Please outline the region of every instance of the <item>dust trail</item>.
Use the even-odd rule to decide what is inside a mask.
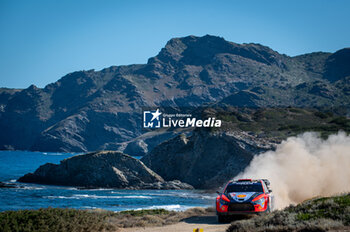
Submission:
[[[243,173],[239,174],[236,178],[266,178],[270,180],[275,197],[276,207],[282,208],[291,204],[299,203],[305,200],[318,196],[327,196],[339,193],[350,192],[350,137],[342,132],[338,132],[340,133],[329,136],[327,140],[323,140],[315,133],[305,133],[299,136],[289,138],[278,145],[276,151],[269,151],[255,157]]]

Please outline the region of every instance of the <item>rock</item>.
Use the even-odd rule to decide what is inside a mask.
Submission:
[[[14,184],[10,184],[2,182],[0,182],[0,188],[19,188]]]
[[[326,65],[326,70],[325,75],[326,73],[326,78],[332,82],[339,80],[345,77],[350,76],[350,67],[349,63],[350,57],[350,48],[344,48],[334,53],[330,56],[328,57]]]
[[[250,162],[255,154],[271,149],[267,141],[260,141],[256,138],[251,138],[248,134],[216,133],[210,133],[204,130],[196,130],[192,136],[188,137],[181,135],[165,142],[156,147],[148,154],[140,160],[153,170],[161,175],[166,181],[179,180],[201,189],[210,189],[218,187],[241,172]]]
[[[19,182],[69,186],[73,186],[89,188],[125,188],[138,189],[151,188],[162,189],[169,188],[174,189],[183,187],[188,188],[190,186],[180,183],[165,183],[162,177],[155,173],[147,167],[139,160],[123,153],[111,151],[104,151],[100,152],[95,152],[82,155],[78,155],[64,160],[59,164],[48,163],[41,166],[33,173],[26,174],[18,180]]]
[[[126,147],[123,152],[130,155],[135,156],[141,156],[145,155],[148,151],[148,145],[142,140],[135,140],[137,141],[130,142]]]
[[[261,100],[257,94],[256,93],[244,90],[243,91],[239,91],[238,93],[231,95],[223,99],[221,102],[222,103],[230,105],[234,105],[242,107],[247,107],[245,106],[252,107],[257,107],[258,104],[256,102],[260,100],[261,102]]]
[[[193,186],[190,185],[186,183],[184,183],[178,180],[174,180],[172,181],[158,182],[150,184],[145,184],[143,187],[146,189],[166,189],[175,190],[179,190],[183,189],[190,190],[194,189]]]

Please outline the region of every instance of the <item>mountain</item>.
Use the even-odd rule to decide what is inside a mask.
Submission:
[[[142,107],[196,107],[220,102],[227,105],[256,107],[283,106],[312,107],[323,108],[340,106],[345,109],[349,108],[350,93],[349,48],[342,49],[332,54],[320,52],[291,57],[279,53],[265,46],[258,44],[239,44],[227,41],[219,37],[207,35],[202,37],[191,36],[171,39],[157,56],[150,58],[146,64],[122,66],[113,66],[99,71],[89,70],[70,73],[56,82],[40,88],[33,85],[24,90],[0,89],[0,149],[47,151],[80,152],[108,149],[126,151],[133,155],[142,155],[150,151],[159,143],[176,135],[177,131],[167,131],[160,133],[144,132],[141,126]]]

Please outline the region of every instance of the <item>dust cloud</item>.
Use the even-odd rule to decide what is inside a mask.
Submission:
[[[255,157],[247,168],[235,178],[265,178],[270,180],[272,189],[275,197],[275,204],[276,208],[283,208],[291,204],[295,204],[317,196],[328,196],[346,192],[350,192],[350,137],[342,132],[329,136],[326,140],[321,139],[318,134],[309,132],[295,137],[291,137],[279,144],[276,150],[266,152]]]

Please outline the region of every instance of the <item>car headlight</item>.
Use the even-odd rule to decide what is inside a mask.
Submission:
[[[258,200],[253,201],[254,204],[258,204],[261,205],[265,202],[265,198],[263,197]]]

